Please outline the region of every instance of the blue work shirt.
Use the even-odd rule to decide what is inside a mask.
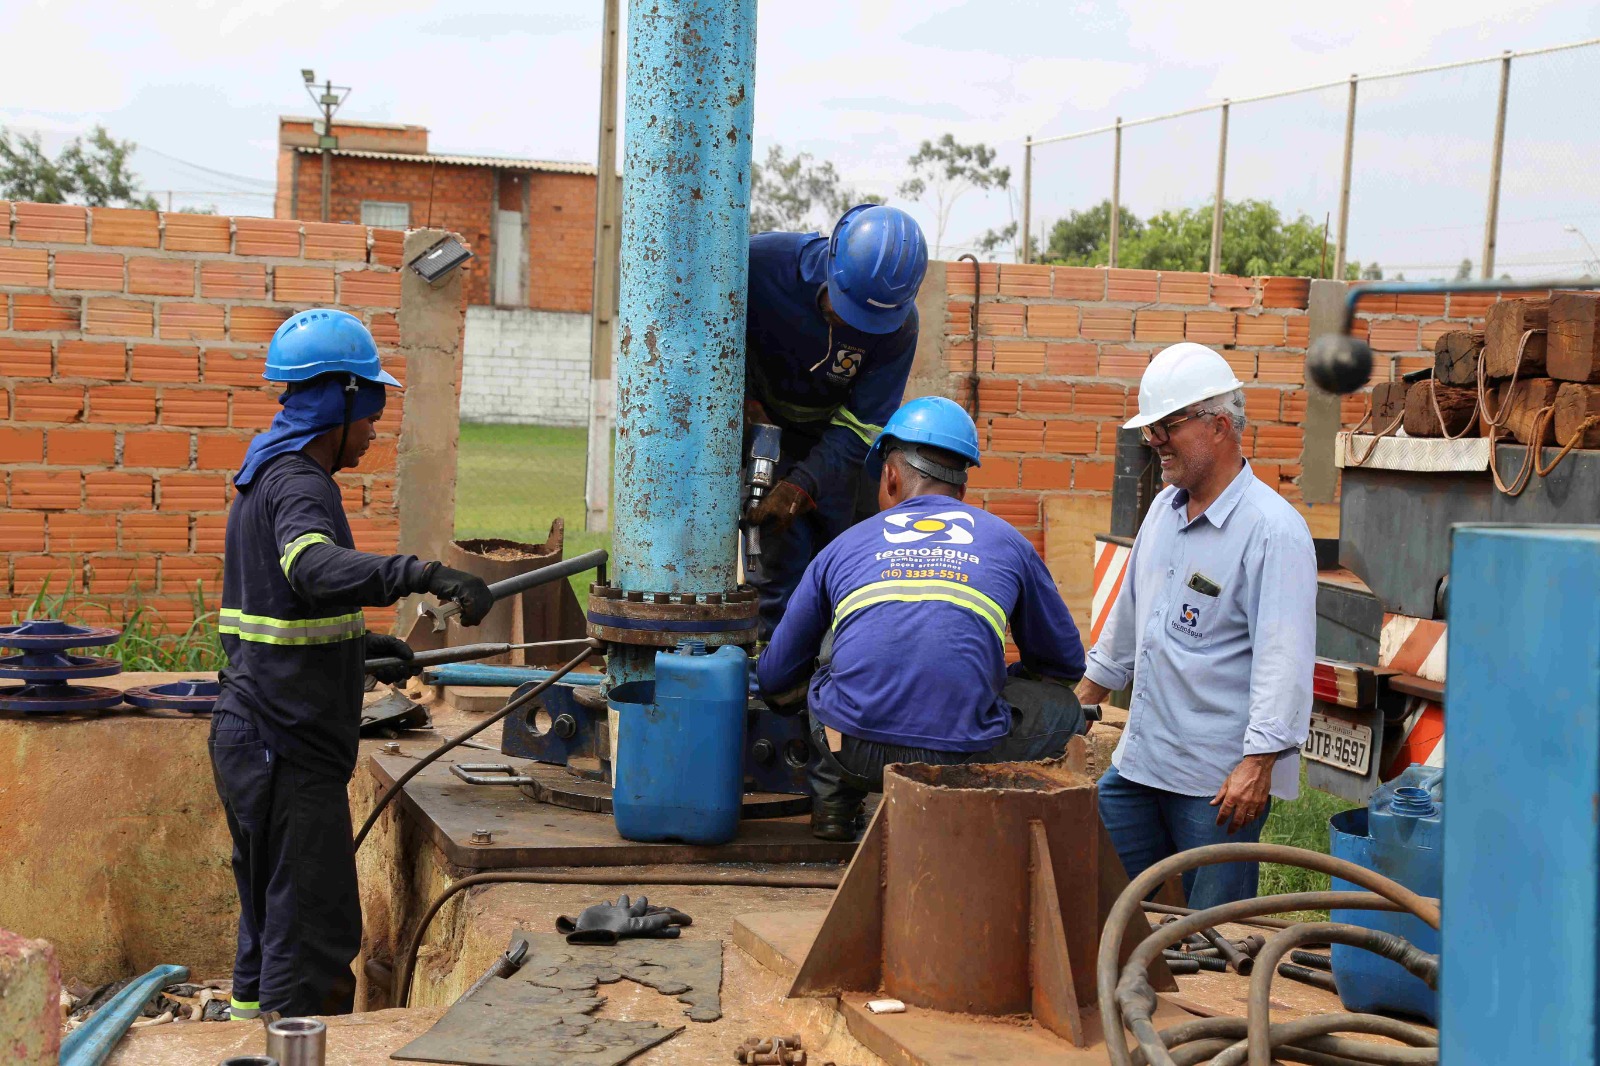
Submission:
[[[1087,678],[1115,691],[1134,681],[1129,720],[1112,760],[1120,775],[1137,783],[1189,796],[1213,796],[1245,755],[1286,752],[1274,765],[1271,794],[1286,800],[1298,796],[1298,752],[1308,733],[1315,651],[1317,569],[1312,538],[1302,517],[1246,466],[1200,517],[1187,519],[1188,492],[1169,486],[1153,500],[1132,548],[1123,585],[1088,660]]]
[[[819,293],[825,287],[828,240],[818,234],[777,232],[754,235],[750,240],[745,396],[758,400],[782,428],[802,430],[820,439],[807,456],[783,476],[806,490],[813,500],[857,471],[887,418],[900,406],[917,344],[918,318],[915,308],[897,331],[887,334],[864,333],[847,325],[830,325],[819,306]]]
[[[832,628],[832,652],[811,678],[807,708],[816,719],[844,734],[879,743],[957,752],[985,751],[1010,732],[1010,709],[999,697],[1007,677],[1004,640],[1008,625],[1024,666],[1035,674],[1075,682],[1084,672],[1084,656],[1078,630],[1047,569],[1029,542],[1001,518],[945,495],[915,496],[851,528],[827,546],[808,567],[756,668],[763,692],[780,694],[800,683]]]

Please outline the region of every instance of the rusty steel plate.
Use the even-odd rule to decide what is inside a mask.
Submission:
[[[612,814],[612,785],[587,774],[576,773],[571,768],[538,763],[533,763],[524,768],[523,774],[533,779],[532,783],[518,786],[521,792],[533,800],[575,810],[606,814]],[[741,818],[746,819],[777,818],[808,814],[811,808],[811,797],[807,795],[761,792],[746,792],[743,797]]]
[[[753,644],[759,631],[757,592],[748,585],[726,593],[708,594],[628,591],[610,585],[592,584],[587,617],[589,635],[605,641],[672,648],[681,640],[698,638],[710,646]]]

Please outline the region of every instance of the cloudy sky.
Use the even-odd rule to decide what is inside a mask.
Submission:
[[[893,195],[920,140],[945,133],[994,145],[1020,181],[1023,137],[1073,133],[1111,122],[1310,84],[1600,37],[1600,6],[1590,1],[1418,0],[1309,7],[1280,0],[1215,0],[1206,4],[1129,0],[1117,5],[1019,0],[767,0],[761,5],[755,101],[757,153],[775,143],[831,160],[858,188]],[[435,150],[592,161],[598,89],[599,0],[118,0],[11,0],[6,61],[0,65],[0,125],[42,133],[49,148],[99,122],[142,145],[135,162],[147,188],[233,213],[270,213],[277,115],[309,111],[298,71],[305,66],[355,88],[343,117],[428,125]],[[1420,279],[1481,255],[1497,65],[1368,84],[1360,93],[1351,216],[1351,255]],[[1582,269],[1600,243],[1600,47],[1520,60],[1513,67],[1498,259],[1501,270],[1525,277]],[[1266,199],[1319,220],[1336,209],[1345,89],[1233,108],[1226,194]],[[1131,130],[1124,136],[1123,201],[1141,214],[1207,202],[1215,176],[1216,113]],[[1038,148],[1035,178],[1035,224],[1109,195],[1111,138],[1099,137]],[[972,194],[957,204],[944,239],[946,257],[1015,210],[1005,194]],[[928,207],[898,200],[931,226]]]

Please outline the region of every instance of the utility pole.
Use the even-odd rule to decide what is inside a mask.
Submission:
[[[1504,152],[1509,83],[1512,53],[1506,50],[1501,61],[1501,73],[1492,152],[1491,168],[1482,260],[1482,276],[1484,280],[1492,279],[1497,245],[1497,233],[1502,167]]]
[[[592,292],[591,373],[585,495],[585,528],[590,532],[604,531],[609,525],[613,407],[612,353],[618,298],[617,284],[620,241],[620,195],[616,175],[619,0],[605,0],[602,35],[602,67],[595,207],[595,242]]]
[[[322,128],[318,134],[318,145],[321,150],[321,188],[320,221],[330,222],[331,175],[332,153],[339,143],[333,133],[333,117],[351,91],[350,87],[337,87],[327,80],[320,95],[316,91],[314,70],[302,69],[302,77],[308,94],[323,113]]]

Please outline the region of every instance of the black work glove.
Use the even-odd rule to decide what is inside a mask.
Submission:
[[[783,480],[775,485],[752,512],[750,517],[757,525],[770,529],[776,534],[783,534],[798,517],[816,508],[815,502],[805,490],[791,481]]]
[[[559,932],[566,934],[568,943],[611,945],[625,938],[677,938],[680,934],[679,927],[691,924],[692,920],[687,914],[669,907],[651,907],[644,895],[631,904],[628,895],[622,895],[615,904],[603,903],[588,907],[574,920],[564,915],[557,918],[556,925]]]
[[[477,626],[494,606],[494,598],[487,584],[480,578],[469,573],[451,568],[439,563],[432,563],[426,577],[426,591],[441,599],[457,603],[461,609],[459,617],[462,626]]]
[[[397,658],[403,661],[400,665],[368,671],[380,684],[396,684],[413,675],[415,669],[409,665],[415,654],[409,645],[397,637],[370,632],[364,635],[363,656],[368,661],[383,658]]]

